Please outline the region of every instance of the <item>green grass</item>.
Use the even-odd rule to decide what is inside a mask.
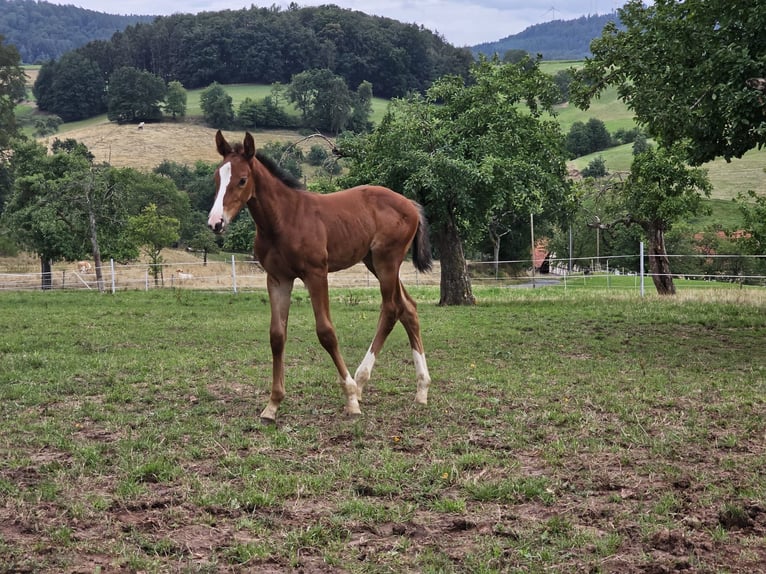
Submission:
[[[248,97],[255,100],[259,100],[271,95],[271,85],[251,84],[233,84],[224,86],[225,91],[232,99],[232,105],[235,112],[239,109],[239,104]],[[187,91],[187,116],[203,116],[200,101],[200,97],[204,89],[197,89]],[[388,105],[388,100],[380,98],[373,98],[372,106],[373,110],[371,121],[377,124],[383,117]],[[283,100],[282,104],[287,112],[292,115],[299,115],[299,110],[289,102]]]
[[[651,562],[671,568],[687,562],[703,572],[758,570],[766,549],[762,501],[766,495],[762,441],[766,428],[766,304],[761,289],[707,290],[681,287],[678,298],[640,297],[626,284],[622,290],[476,288],[479,304],[470,308],[440,308],[435,288],[414,288],[433,382],[429,406],[414,405],[414,370],[404,331],[397,326],[379,359],[357,419],[341,415],[343,403],[331,362],[316,340],[310,303],[296,290],[286,354],[287,394],[275,427],[262,427],[256,418],[266,402],[270,372],[267,305],[263,292],[234,295],[187,291],[122,292],[105,296],[89,292],[0,293],[0,418],[0,570],[45,572],[110,570],[211,572],[243,569],[369,572],[544,572],[639,570]],[[366,352],[377,319],[378,301],[374,290],[332,292],[333,317],[343,351],[352,369]]]

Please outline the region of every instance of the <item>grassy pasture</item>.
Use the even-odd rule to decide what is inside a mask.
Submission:
[[[480,304],[472,308],[439,308],[436,288],[415,288],[433,383],[428,407],[414,405],[413,365],[402,328],[395,328],[364,395],[362,418],[347,419],[329,358],[317,343],[305,291],[295,290],[287,352],[287,392],[277,427],[261,427],[256,419],[267,398],[270,366],[266,293],[231,295],[182,290],[120,293],[113,296],[69,292],[0,293],[0,417],[0,572],[241,572],[590,572],[753,572],[766,563],[766,301],[762,290],[684,291],[676,298],[637,297],[631,292],[477,289]],[[378,302],[375,290],[338,290],[330,294],[341,346],[352,369],[365,354],[376,322]]]

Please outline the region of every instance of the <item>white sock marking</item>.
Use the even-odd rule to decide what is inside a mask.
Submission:
[[[413,349],[413,359],[415,364],[417,389],[416,396],[416,402],[423,404],[427,403],[428,388],[430,384],[431,380],[426,361],[425,355]]]

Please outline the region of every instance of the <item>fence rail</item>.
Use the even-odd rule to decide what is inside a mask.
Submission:
[[[257,262],[237,260],[232,256],[230,261],[186,261],[166,262],[157,266],[144,263],[123,265],[110,260],[102,266],[102,286],[97,283],[95,269],[87,273],[80,272],[72,263],[57,264],[50,275],[50,288],[55,290],[104,290],[114,292],[120,290],[147,290],[167,288],[199,289],[234,292],[266,289],[266,274]],[[544,266],[546,273],[533,266],[532,260],[490,261],[472,261],[468,263],[469,275],[475,284],[514,287],[559,287],[566,288],[601,281],[606,288],[637,289],[642,293],[647,280],[651,281],[652,275],[644,267],[636,273],[626,264],[627,260],[648,259],[640,254],[564,259],[551,258]],[[766,286],[766,275],[746,271],[751,268],[766,269],[766,256],[706,254],[668,255],[671,260],[671,268],[679,266],[678,261],[703,260],[708,262],[727,261],[728,265],[709,264],[706,271],[682,272],[670,274],[673,278],[683,281],[687,279],[747,284]],[[377,287],[377,279],[360,263],[348,269],[329,275],[330,288]],[[41,272],[0,273],[0,291],[39,290],[42,284]],[[431,273],[419,273],[407,262],[401,267],[400,276],[405,285],[438,285],[440,281],[440,268],[437,260]]]

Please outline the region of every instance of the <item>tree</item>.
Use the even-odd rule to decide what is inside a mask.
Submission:
[[[0,161],[4,161],[5,152],[9,149],[11,140],[18,135],[14,112],[15,105],[26,96],[25,81],[26,77],[22,68],[19,54],[14,45],[4,45],[4,37],[0,34]]]
[[[678,151],[662,149],[650,149],[635,156],[627,180],[614,188],[613,208],[618,217],[612,222],[595,222],[591,225],[600,229],[608,229],[620,224],[637,225],[642,229],[649,243],[648,256],[649,266],[655,286],[659,295],[673,295],[675,290],[665,243],[665,234],[678,222],[689,216],[697,215],[702,209],[702,195],[709,197],[711,187],[705,171],[698,168],[688,168]]]
[[[215,82],[202,91],[200,98],[200,102],[204,118],[207,124],[212,127],[222,129],[228,129],[232,124],[234,117],[231,97],[219,83]]]
[[[129,217],[128,222],[129,233],[142,248],[150,261],[150,272],[154,278],[155,286],[159,285],[160,279],[164,282],[164,276],[162,270],[163,259],[161,253],[162,249],[168,247],[178,240],[180,236],[180,225],[177,219],[159,214],[155,204],[150,204],[142,210],[140,215]]]
[[[760,255],[766,254],[766,196],[757,194],[751,190],[744,193],[740,193],[737,198],[737,202],[743,215],[744,223],[744,228],[748,231],[740,239],[749,253]]]
[[[606,163],[603,156],[598,156],[589,162],[588,166],[582,170],[581,175],[584,177],[592,177],[597,178],[606,176],[608,172],[607,173]]]
[[[56,133],[63,122],[61,118],[55,115],[46,115],[36,119],[34,125],[35,129],[34,133],[36,137],[42,137]]]
[[[162,119],[161,103],[164,101],[167,91],[166,83],[161,78],[149,72],[129,67],[121,67],[110,76],[109,86],[107,118],[111,121],[115,121],[119,123],[136,123],[146,121],[157,121]]]
[[[327,131],[337,134],[345,128],[352,113],[352,96],[343,78],[336,75],[328,69],[312,69],[294,75],[287,89],[287,96],[301,112],[304,126]]]
[[[3,214],[3,226],[10,230],[18,244],[39,256],[41,264],[41,285],[43,289],[50,289],[52,284],[51,266],[55,260],[79,260],[86,251],[86,224],[82,217],[74,217],[70,204],[61,198],[67,196],[70,189],[86,178],[90,168],[90,160],[81,153],[60,152],[49,155],[45,147],[35,142],[20,142],[14,146],[11,158],[11,169],[14,185]]]
[[[63,55],[58,62],[51,61],[43,64],[33,88],[39,109],[59,116],[65,123],[88,118],[106,112],[106,83],[102,71],[97,63],[75,52],[70,52]]]
[[[766,3],[749,0],[657,0],[647,7],[641,0],[632,0],[618,11],[621,27],[611,21],[591,44],[592,58],[587,59],[584,67],[575,72],[575,81],[570,88],[573,101],[583,109],[609,85],[616,86],[619,95],[635,114],[637,121],[666,149],[683,142],[685,156],[695,166],[720,156],[728,160],[766,143],[766,123],[764,93],[760,89],[766,58]]]
[[[348,129],[358,133],[367,132],[371,130],[373,126],[370,119],[372,115],[372,105],[373,95],[372,84],[364,80],[358,87],[353,97],[352,108],[352,113],[348,123]]]
[[[406,100],[394,100],[382,122],[371,135],[344,139],[340,144],[342,153],[353,159],[346,183],[372,182],[389,186],[420,202],[426,209],[442,269],[440,305],[472,304],[474,300],[464,254],[464,242],[471,244],[486,236],[490,223],[496,222],[497,214],[508,213],[528,215],[548,210],[551,214],[569,202],[569,187],[565,180],[566,171],[562,137],[557,123],[543,118],[544,112],[550,110],[557,91],[549,77],[540,72],[537,62],[528,61],[520,65],[506,64],[482,59],[471,70],[471,82],[452,75],[438,80],[423,97],[415,95]]]
[[[164,108],[165,112],[171,115],[174,120],[178,117],[183,117],[186,115],[187,101],[187,93],[181,82],[174,80],[168,83],[168,84]]]

